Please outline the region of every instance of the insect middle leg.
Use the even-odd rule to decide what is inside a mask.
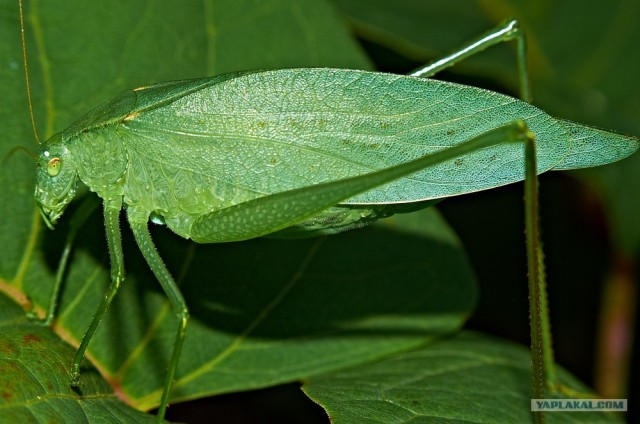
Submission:
[[[108,289],[93,318],[88,328],[74,357],[71,367],[71,385],[75,387],[79,386],[80,369],[80,365],[90,341],[97,327],[116,294],[124,278],[124,260],[121,237],[119,218],[122,207],[122,199],[118,197],[114,199],[105,199],[104,204],[104,218],[109,254],[111,262],[111,281]]]
[[[89,195],[83,201],[73,215],[70,221],[69,228],[63,251],[57,267],[56,275],[53,289],[50,296],[45,318],[40,323],[47,326],[52,324],[56,314],[62,285],[67,268],[69,259],[75,239],[80,229],[99,204],[98,197]]]

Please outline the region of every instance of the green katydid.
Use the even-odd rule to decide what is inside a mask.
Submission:
[[[122,280],[124,266],[117,218],[124,203],[139,247],[168,295],[181,321],[161,401],[159,416],[163,416],[178,360],[188,315],[184,301],[154,248],[146,227],[149,218],[162,222],[177,233],[200,242],[221,242],[245,239],[282,231],[282,235],[347,229],[393,213],[400,203],[420,202],[506,184],[524,178],[522,144],[530,140],[528,128],[538,137],[539,172],[568,167],[594,165],[619,159],[635,150],[635,140],[556,120],[524,102],[483,90],[415,78],[356,71],[321,69],[288,70],[240,73],[205,79],[158,84],[128,92],[95,110],[43,145],[36,197],[49,221],[55,222],[73,196],[75,181],[78,177],[104,200],[105,223],[112,265],[112,287],[84,338],[72,366],[76,381],[80,361],[98,323]],[[615,151],[610,156],[577,158],[572,141],[599,137]],[[503,27],[482,38],[478,49],[514,35]],[[451,64],[461,57],[454,53],[444,64]],[[443,67],[427,67],[427,76]],[[532,189],[528,204],[535,205]],[[447,123],[465,121],[452,128]],[[354,209],[348,204],[365,205]]]

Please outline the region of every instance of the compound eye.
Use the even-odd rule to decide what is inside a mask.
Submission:
[[[59,172],[61,167],[61,159],[57,157],[53,157],[55,158],[50,159],[48,163],[47,171],[50,176],[52,177],[58,175]]]

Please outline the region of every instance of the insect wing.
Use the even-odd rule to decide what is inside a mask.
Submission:
[[[178,179],[188,173],[193,189],[207,187],[211,193],[200,196],[222,208],[262,196],[342,179],[390,167],[456,145],[516,119],[524,119],[537,136],[540,160],[539,173],[552,168],[571,152],[571,139],[563,125],[535,107],[507,96],[471,87],[396,75],[332,69],[294,69],[243,74],[193,92],[169,104],[146,110],[122,125],[130,136],[129,145],[134,155],[144,156],[145,164],[153,162]],[[409,202],[455,195],[502,185],[522,179],[524,174],[522,145],[493,147],[425,170],[350,199],[351,203],[382,203]],[[181,197],[194,198],[199,194],[192,192]]]

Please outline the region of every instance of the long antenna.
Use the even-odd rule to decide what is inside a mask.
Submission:
[[[27,148],[26,148],[22,146],[17,146],[13,148],[0,160],[0,165],[4,164],[5,161],[9,160],[10,157],[18,151],[22,151],[32,158],[36,163],[40,161],[40,160],[39,156],[34,153]]]
[[[19,0],[19,11],[20,23],[21,35],[22,49],[24,69],[29,111],[31,121],[33,130],[37,143],[41,145],[41,143],[36,127],[35,121],[32,101],[27,58],[26,41],[25,32],[24,17],[22,0]]]

